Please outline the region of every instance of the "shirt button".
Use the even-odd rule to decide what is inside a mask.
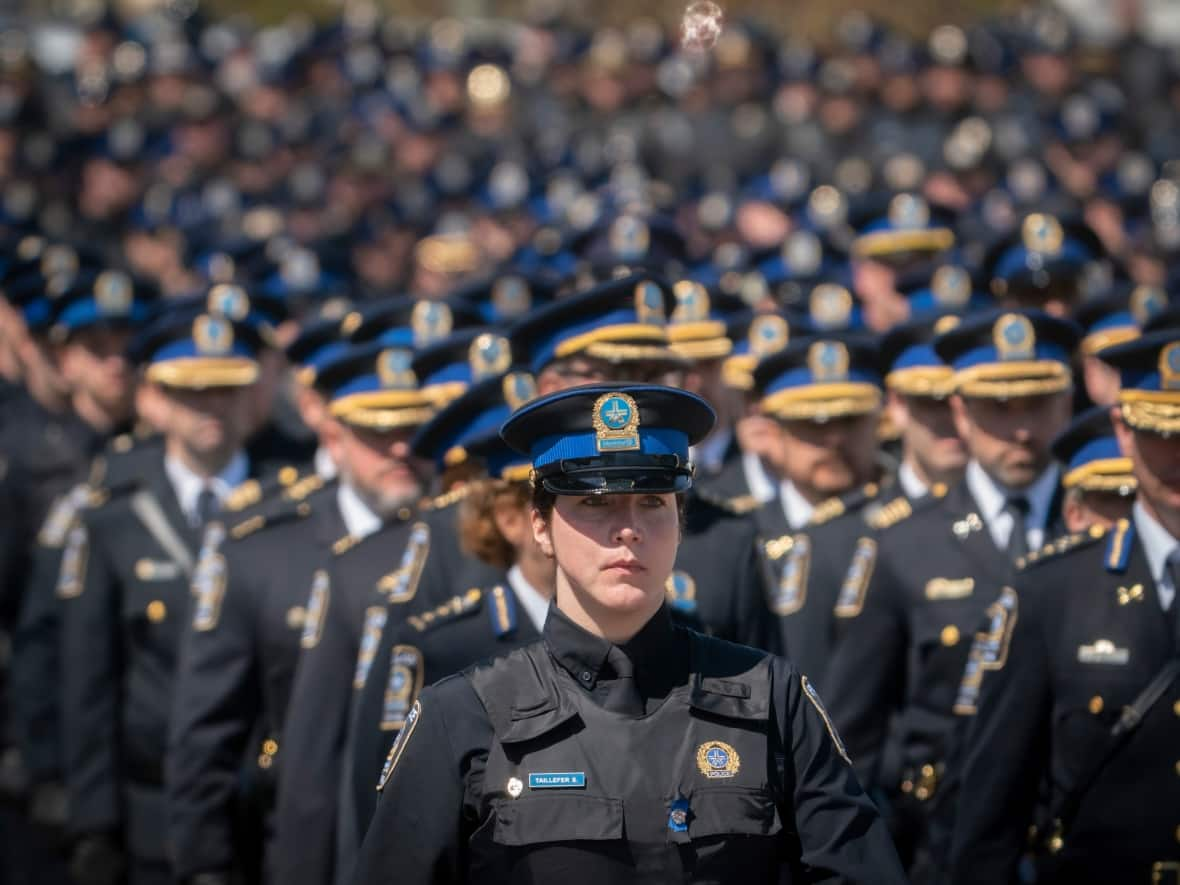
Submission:
[[[587,671],[583,671],[580,675],[581,681],[588,684],[593,681],[593,676],[591,672]]]
[[[1104,699],[1099,695],[1092,697],[1089,703],[1089,711],[1094,715],[1100,714],[1104,708]]]

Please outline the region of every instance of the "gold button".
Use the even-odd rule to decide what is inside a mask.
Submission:
[[[287,624],[290,629],[301,629],[306,619],[306,610],[301,606],[296,606],[289,609],[287,613],[286,620]]]
[[[940,638],[941,642],[944,646],[951,647],[957,645],[960,640],[960,630],[954,625],[948,625],[941,630]]]
[[[409,519],[413,512],[408,507],[403,507],[398,510],[397,516],[399,520],[404,521]]]
[[[258,758],[258,766],[263,769],[269,769],[273,763],[273,757],[262,753]]]
[[[1099,694],[1090,699],[1088,706],[1090,712],[1095,715],[1100,714],[1104,708],[1104,700]]]
[[[1174,703],[1173,708],[1174,714],[1180,718],[1180,700],[1178,700]]]
[[[264,755],[272,756],[276,754],[278,750],[278,743],[273,739],[268,739],[263,742],[262,748]]]
[[[157,624],[162,622],[168,613],[165,604],[159,600],[153,600],[148,605],[146,609],[146,614],[149,621]]]

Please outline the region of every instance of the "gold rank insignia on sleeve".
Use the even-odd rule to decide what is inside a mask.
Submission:
[[[975,714],[985,672],[991,670],[1000,671],[1006,664],[1008,651],[1018,614],[1018,598],[1014,589],[1005,587],[996,601],[986,611],[986,629],[976,634],[968,656],[968,660],[952,710],[958,715],[970,716]]]
[[[84,525],[78,523],[69,531],[62,556],[56,591],[57,597],[63,599],[74,599],[82,593],[89,548],[88,533]]]
[[[420,699],[414,701],[413,705],[405,719],[404,727],[400,731],[384,763],[376,789],[379,792],[383,791],[392,775],[422,715],[422,706]]]
[[[846,508],[843,500],[839,497],[832,497],[822,502],[816,506],[811,516],[809,524],[815,526],[822,525],[844,514]]]
[[[851,618],[859,615],[863,607],[865,597],[875,564],[877,549],[876,541],[870,538],[859,538],[843,583],[840,589],[834,609],[835,616],[841,618]]]
[[[424,657],[419,649],[411,645],[397,644],[391,651],[390,668],[384,692],[380,728],[384,731],[403,730],[411,725],[410,720],[424,681]]]

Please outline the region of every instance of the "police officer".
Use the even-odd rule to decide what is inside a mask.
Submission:
[[[823,685],[831,698],[834,721],[849,733],[849,745],[862,781],[889,803],[895,837],[915,879],[932,875],[928,822],[949,751],[954,696],[966,661],[967,638],[1013,570],[1014,561],[1055,534],[1060,512],[1060,472],[1050,456],[1049,441],[1069,421],[1072,379],[1069,360],[1078,336],[1073,324],[1034,312],[984,313],[935,338],[935,352],[955,370],[952,415],[970,456],[964,478],[942,497],[931,495],[909,515],[868,537],[862,561],[841,590],[837,646]]]
[[[163,771],[168,715],[179,644],[189,617],[189,583],[203,525],[215,515],[234,488],[257,470],[242,448],[248,425],[249,386],[257,377],[257,337],[252,327],[204,313],[193,316],[165,317],[144,331],[136,351],[146,381],[161,397],[165,440],[161,454],[139,488],[98,510],[87,511],[63,554],[58,594],[62,599],[62,724],[75,875],[88,883],[115,881],[125,865],[129,882],[169,882]]]
[[[802,882],[814,874],[849,881],[904,881],[875,807],[861,792],[816,691],[786,661],[674,627],[668,617],[664,588],[679,539],[677,494],[692,484],[687,446],[706,435],[715,419],[702,399],[675,389],[644,386],[588,386],[544,397],[514,414],[501,431],[513,449],[529,453],[536,473],[532,517],[534,537],[557,564],[556,595],[540,642],[433,686],[415,703],[381,775],[382,800],[362,850],[357,881],[384,882],[393,872],[410,882],[529,881],[551,878],[555,869],[570,881],[775,881],[788,872]]]
[[[976,637],[958,703],[973,714],[968,733],[962,795],[952,851],[951,880],[964,883],[1013,880],[1039,804],[1048,806],[1037,830],[1037,882],[1166,882],[1180,870],[1180,835],[1176,813],[1180,800],[1174,757],[1180,730],[1180,637],[1176,594],[1180,586],[1180,446],[1175,435],[1180,428],[1180,341],[1174,328],[1103,350],[1103,358],[1120,371],[1122,384],[1112,417],[1121,450],[1130,457],[1139,488],[1130,519],[1061,538],[1025,568],[991,605],[987,626]],[[1040,786],[1047,785],[1048,796],[1038,804]]]
[[[1065,490],[1062,505],[1062,518],[1065,529],[1071,533],[1082,532],[1095,525],[1110,528],[1119,520],[1129,516],[1137,485],[1129,458],[1121,454],[1111,421],[1109,407],[1096,406],[1076,416],[1067,428],[1052,442],[1051,449],[1054,456],[1063,466],[1062,486]]]

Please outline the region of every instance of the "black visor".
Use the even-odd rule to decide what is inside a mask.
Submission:
[[[691,464],[681,461],[676,455],[646,455],[638,453],[617,453],[595,458],[560,460],[536,471],[536,479],[546,491],[558,495],[612,494],[656,494],[685,492],[691,487],[694,472]]]

